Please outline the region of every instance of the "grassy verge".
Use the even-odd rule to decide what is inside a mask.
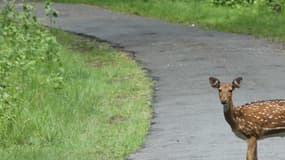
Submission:
[[[285,41],[285,30],[284,26],[285,22],[284,18],[285,14],[284,10],[279,14],[271,12],[273,10],[260,6],[254,6],[237,8],[219,7],[212,6],[207,0],[185,0],[181,1],[177,0],[106,0],[54,0],[54,2],[82,3],[93,4],[113,9],[119,11],[129,12],[129,13],[160,18],[168,21],[181,23],[184,24],[194,24],[202,28],[214,30],[249,34],[268,39],[278,41]]]
[[[17,127],[9,136],[13,137],[14,142],[4,147],[0,147],[1,160],[8,160],[92,160],[96,159],[101,160],[116,160],[122,159],[131,152],[138,148],[143,142],[149,127],[149,120],[151,117],[151,97],[152,91],[151,87],[152,83],[138,64],[137,64],[124,53],[118,53],[107,45],[99,43],[93,40],[57,31],[55,34],[59,42],[64,46],[59,55],[62,60],[64,72],[63,77],[65,81],[64,86],[59,90],[49,90],[42,85],[33,83],[29,84],[22,98],[24,101],[22,108],[16,115]]]

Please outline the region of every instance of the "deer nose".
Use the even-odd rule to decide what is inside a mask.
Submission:
[[[221,100],[222,105],[223,104],[226,104],[226,100]]]

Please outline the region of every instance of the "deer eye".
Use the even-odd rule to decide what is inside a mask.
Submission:
[[[234,90],[229,90],[229,92],[232,92]]]
[[[223,91],[221,90],[223,89],[218,89],[219,92]]]

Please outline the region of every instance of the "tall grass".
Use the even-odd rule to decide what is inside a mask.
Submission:
[[[145,73],[139,69],[139,66],[126,55],[122,53],[118,53],[106,46],[95,43],[94,45],[100,47],[84,53],[73,52],[69,50],[63,49],[60,55],[64,65],[65,74],[63,75],[65,82],[63,89],[56,91],[48,89],[40,84],[31,83],[23,96],[24,104],[19,112],[17,112],[15,120],[19,127],[12,131],[9,137],[14,140],[7,147],[0,147],[1,159],[17,160],[32,159],[48,160],[65,159],[76,160],[80,159],[89,160],[98,159],[103,160],[122,159],[128,154],[136,149],[143,143],[145,135],[149,127],[149,120],[151,116],[151,91],[149,79],[145,77]]]
[[[22,72],[21,68],[8,71],[13,75],[9,80],[11,89],[18,78],[24,77],[21,85],[23,89],[15,99],[10,100],[15,106],[12,110],[10,115],[7,110],[0,107],[1,114],[4,118],[13,115],[7,119],[7,131],[0,132],[1,140],[0,148],[1,160],[59,160],[63,159],[70,160],[90,160],[97,159],[116,160],[122,159],[128,154],[138,148],[143,142],[149,127],[149,120],[151,116],[151,107],[152,83],[138,64],[124,53],[119,53],[105,44],[99,43],[92,39],[88,39],[58,31],[54,33],[57,39],[43,28],[35,24],[27,28],[26,32],[17,32],[23,28],[14,29],[23,22],[14,19],[17,23],[8,25],[19,39],[11,38],[11,42],[20,42],[27,39],[21,37],[35,37],[37,41],[32,41],[28,38],[29,45],[22,45],[21,48],[34,48],[18,54],[31,58],[26,58],[28,64],[33,66],[26,72]],[[45,39],[39,39],[40,35],[45,35],[45,38],[53,40],[50,47],[57,52],[46,52],[45,48],[41,48]],[[35,63],[35,57],[43,53],[56,55],[56,59],[36,59],[40,62]],[[7,45],[0,49],[14,50],[11,55],[17,55],[15,51],[23,51],[14,47]],[[49,68],[56,61],[59,67]],[[38,34],[32,34],[36,27]],[[19,14],[9,9],[9,14],[14,13]],[[0,38],[2,42],[8,39]],[[15,61],[11,58],[12,66]],[[27,21],[32,20],[28,17]]]

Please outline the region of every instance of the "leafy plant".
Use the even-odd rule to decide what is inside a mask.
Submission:
[[[254,0],[210,0],[211,3],[218,6],[229,6],[231,7],[235,6],[239,6],[247,4],[253,4],[254,2]]]
[[[221,6],[238,7],[250,5],[254,5],[255,6],[254,9],[261,10],[261,11],[265,9],[269,9],[274,12],[279,14],[284,6],[284,0],[210,0],[210,4],[211,3],[217,6]]]
[[[21,105],[23,101],[20,96],[24,94],[26,86],[32,83],[39,83],[44,87],[61,88],[63,83],[61,63],[58,53],[60,46],[54,37],[38,23],[37,18],[32,15],[33,7],[30,5],[24,4],[21,12],[16,10],[14,1],[7,1],[5,7],[1,9],[0,30],[0,145],[6,145],[7,136],[15,126],[14,120],[17,112],[22,110]]]
[[[58,17],[59,13],[57,10],[52,7],[52,2],[48,1],[46,1],[45,4],[45,11],[46,15],[49,19],[51,28],[53,27],[51,26],[55,23],[54,18],[57,17]]]

